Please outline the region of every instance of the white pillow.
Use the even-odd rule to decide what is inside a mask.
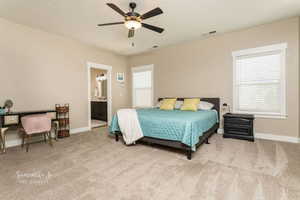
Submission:
[[[201,110],[211,110],[214,106],[214,104],[204,101],[200,101],[200,103],[198,105],[198,109]]]
[[[175,109],[180,109],[183,104],[183,101],[176,101],[174,108]]]
[[[162,100],[158,102],[155,106],[155,108],[160,108],[162,101]]]

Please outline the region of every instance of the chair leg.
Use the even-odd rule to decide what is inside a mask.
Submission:
[[[1,143],[0,146],[1,148],[0,151],[1,149],[0,153],[6,153],[6,136],[5,131],[8,129],[6,128],[0,128],[0,133]]]
[[[44,142],[47,143],[47,138],[46,133],[42,134],[44,135]]]
[[[56,125],[55,128],[55,140],[58,141],[58,125]]]
[[[49,142],[50,146],[54,147],[53,146],[51,134],[51,131],[49,131],[48,134]]]
[[[2,136],[1,133],[2,135],[1,131],[1,127],[0,130],[0,148],[1,152],[0,150],[1,153],[4,147],[3,144]]]
[[[25,133],[22,133],[22,141],[21,148],[23,148],[25,143]]]
[[[27,135],[26,138],[26,152],[28,152],[29,148],[29,146],[30,142],[29,144],[30,135]]]

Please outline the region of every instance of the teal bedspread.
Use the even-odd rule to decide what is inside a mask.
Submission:
[[[201,110],[196,112],[190,111],[173,110],[171,111],[162,110],[155,108],[150,109],[137,109],[138,118],[144,135],[149,137],[177,141],[179,141],[191,147],[195,152],[196,148],[195,144],[196,145],[199,141],[199,137],[205,132],[211,128],[214,124],[218,122],[218,116],[217,111],[213,110]],[[111,135],[115,132],[120,131],[118,123],[117,115],[114,115],[110,127],[109,126]]]

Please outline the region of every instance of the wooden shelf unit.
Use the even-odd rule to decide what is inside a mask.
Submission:
[[[69,111],[69,104],[62,105],[58,104],[56,104],[55,107],[56,107],[56,111],[58,123],[59,124],[58,129],[58,138],[70,137],[70,128]]]

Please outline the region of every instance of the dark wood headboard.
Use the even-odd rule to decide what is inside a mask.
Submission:
[[[208,97],[210,98],[201,98],[200,96],[200,99],[200,100],[208,102],[213,104],[214,105],[213,109],[214,109],[218,112],[219,120],[220,118],[220,98],[216,97],[212,98]],[[182,101],[187,98],[199,98],[199,97],[190,97],[182,98],[184,97],[181,97],[177,98],[177,100]],[[158,98],[158,101],[160,101],[164,99],[165,98]],[[167,98],[173,98],[171,97],[164,97]]]

